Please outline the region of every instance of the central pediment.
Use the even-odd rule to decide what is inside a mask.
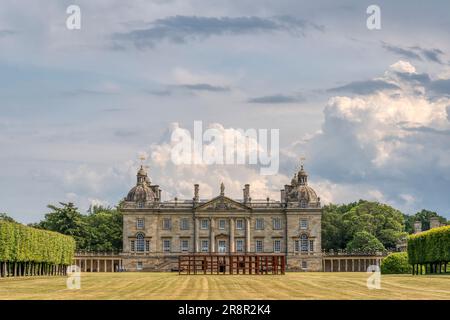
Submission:
[[[239,202],[225,196],[221,195],[217,197],[212,199],[211,200],[196,207],[196,210],[201,211],[249,211],[252,209],[251,208]]]

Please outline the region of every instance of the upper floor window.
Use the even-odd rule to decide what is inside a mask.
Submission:
[[[281,219],[279,218],[274,218],[273,221],[273,229],[276,230],[281,230],[282,226],[281,228]]]
[[[313,252],[314,250],[314,240],[309,240],[309,251]]]
[[[244,228],[244,220],[242,219],[237,219],[236,222],[236,229],[241,230],[245,229]]]
[[[144,202],[138,202],[137,205],[138,208],[144,208],[145,205]]]
[[[308,220],[304,219],[301,219],[300,222],[300,229],[308,229]]]
[[[164,239],[163,242],[163,251],[166,252],[170,252],[171,250],[171,240],[169,239]]]
[[[226,221],[224,219],[220,219],[219,222],[219,229],[224,230],[226,225]]]
[[[201,229],[208,229],[209,227],[209,220],[207,219],[202,219],[201,222]]]
[[[142,218],[138,218],[136,221],[136,228],[139,229],[144,229],[144,219]]]
[[[138,233],[136,236],[136,251],[139,252],[144,252],[145,248],[144,235],[142,233]]]
[[[258,230],[263,230],[264,228],[264,219],[260,218],[257,218],[256,221],[255,229]]]
[[[255,245],[255,252],[263,252],[264,248],[263,247],[263,240],[256,240]]]
[[[180,221],[180,230],[188,230],[189,228],[189,222],[188,218],[182,218]]]
[[[130,243],[130,249],[133,253],[135,250],[135,240],[131,240]]]
[[[150,240],[146,240],[145,243],[145,251],[148,252],[150,251]]]
[[[274,239],[273,247],[273,251],[278,253],[281,252],[281,240],[276,239],[275,241]]]
[[[163,230],[170,230],[171,228],[171,219],[169,218],[163,218]]]
[[[300,207],[302,208],[306,208],[307,207],[307,203],[306,200],[302,199],[300,202]]]

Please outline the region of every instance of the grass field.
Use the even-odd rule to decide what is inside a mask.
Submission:
[[[81,279],[81,289],[77,290],[66,289],[66,277],[4,278],[0,280],[0,299],[450,299],[450,275],[417,276],[405,275],[383,275],[381,279],[381,289],[368,289],[366,285],[367,273],[288,273],[283,276],[265,276],[195,275],[189,276],[172,273],[83,273]]]

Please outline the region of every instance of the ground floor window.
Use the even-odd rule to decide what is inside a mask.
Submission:
[[[142,270],[143,268],[143,262],[142,261],[138,261],[137,264],[137,270]]]
[[[142,233],[138,233],[136,237],[136,251],[140,252],[144,252],[145,247],[144,236]]]
[[[281,240],[274,240],[273,247],[273,251],[278,253],[281,252]]]
[[[226,241],[224,240],[219,240],[218,243],[218,249],[219,253],[223,253],[226,252]]]
[[[302,269],[307,269],[308,265],[307,261],[302,261],[301,264]]]
[[[263,240],[256,240],[255,245],[255,251],[258,252],[263,252],[264,248],[263,247]]]
[[[150,250],[150,240],[146,240],[145,243],[145,249],[148,253]]]
[[[181,240],[181,251],[184,252],[188,251],[189,247],[189,241],[187,240]]]
[[[202,240],[201,243],[201,251],[204,252],[208,252],[209,250],[209,245],[208,240]]]
[[[236,252],[243,252],[244,250],[244,240],[240,239],[237,239],[236,242]]]
[[[171,250],[171,241],[170,239],[167,239],[163,240],[163,251],[166,252],[170,252]]]
[[[307,252],[308,250],[308,239],[307,235],[303,234],[301,237],[301,251],[303,252]]]

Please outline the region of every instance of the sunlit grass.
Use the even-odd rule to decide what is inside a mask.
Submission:
[[[66,277],[4,278],[0,279],[0,299],[450,299],[450,275],[431,275],[425,276],[397,275],[383,275],[381,279],[381,289],[368,289],[366,285],[368,274],[364,273],[289,273],[277,276],[267,275],[258,276],[230,275],[179,275],[175,273],[81,273],[81,290],[70,290],[66,288]]]

